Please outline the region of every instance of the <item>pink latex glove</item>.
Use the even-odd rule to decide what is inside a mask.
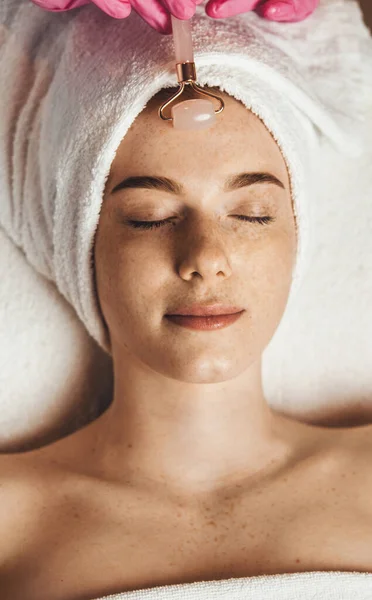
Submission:
[[[319,0],[223,0],[209,0],[205,9],[208,16],[215,18],[224,18],[255,10],[263,17],[269,20],[294,22],[303,20],[312,14],[319,4]]]
[[[129,16],[132,8],[153,28],[161,33],[171,33],[171,14],[180,19],[189,19],[195,14],[196,6],[204,0],[32,0],[33,3],[46,10],[54,12],[60,12],[69,10],[83,6],[87,4],[94,3],[103,11],[112,17],[119,19],[125,18]]]

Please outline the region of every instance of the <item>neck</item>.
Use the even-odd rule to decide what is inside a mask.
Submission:
[[[216,494],[228,486],[245,484],[277,469],[287,460],[291,450],[290,437],[298,424],[273,412],[264,398],[261,377],[261,361],[252,365],[244,374],[230,380],[206,385],[181,382],[164,376],[136,363],[121,363],[117,355],[114,359],[114,399],[107,411],[92,424],[90,459],[94,455],[94,464],[102,476],[124,483],[160,489],[168,494],[176,494],[185,498]]]

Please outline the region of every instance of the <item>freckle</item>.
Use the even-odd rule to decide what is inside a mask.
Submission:
[[[242,529],[245,529],[247,526],[247,524],[243,524],[242,527]]]
[[[132,444],[128,444],[127,448],[128,446],[128,448],[132,448]]]
[[[252,539],[255,539],[255,535],[253,534],[249,534]]]
[[[300,559],[297,558],[296,561],[296,563],[300,563],[301,562]]]
[[[213,521],[209,521],[207,524],[207,525],[211,525],[216,526],[216,523],[212,520]]]

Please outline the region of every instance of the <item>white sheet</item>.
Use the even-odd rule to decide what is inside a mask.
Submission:
[[[372,574],[368,573],[328,571],[316,572],[310,572],[241,578],[235,578],[217,581],[209,581],[167,586],[116,594],[94,599],[95,600],[372,600]]]

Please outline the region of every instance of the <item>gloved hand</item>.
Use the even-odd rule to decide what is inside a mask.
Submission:
[[[115,18],[121,19],[129,16],[132,8],[152,27],[159,32],[168,34],[172,32],[170,14],[181,19],[189,19],[194,15],[196,6],[204,0],[30,0],[35,4],[46,10],[54,12],[62,12],[83,6],[92,2],[109,15]],[[207,15],[214,18],[224,18],[255,10],[262,16],[270,20],[281,21],[300,21],[312,14],[320,0],[209,0],[206,6]]]
[[[70,10],[92,3],[94,3],[105,12],[111,16],[117,18],[124,18],[130,15],[131,7],[129,0],[53,0],[30,0],[36,5],[50,12],[61,12]]]
[[[33,3],[46,10],[54,12],[60,12],[69,10],[86,5],[92,2],[109,15],[115,18],[121,19],[129,16],[132,8],[153,28],[161,33],[171,33],[171,14],[180,19],[190,19],[195,13],[196,5],[200,4],[204,0],[32,0]]]
[[[320,0],[220,0],[209,0],[205,9],[208,16],[215,18],[224,18],[247,12],[254,10],[263,17],[269,20],[294,22],[303,20],[312,14],[318,5]]]
[[[160,33],[170,34],[172,32],[171,21],[171,14],[180,19],[189,19],[195,14],[196,6],[205,0],[130,0],[130,3],[135,11],[152,27]],[[112,0],[105,0],[108,4]],[[99,0],[101,3],[104,0]],[[98,2],[98,0],[92,0]]]

